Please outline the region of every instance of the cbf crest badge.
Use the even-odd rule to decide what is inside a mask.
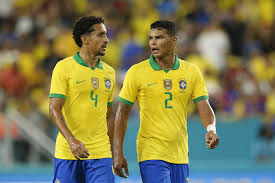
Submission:
[[[91,80],[92,85],[94,89],[97,89],[99,86],[99,79],[97,78],[92,77]]]
[[[164,87],[167,91],[168,90],[172,89],[172,80],[170,79],[164,79],[163,82]]]
[[[179,83],[179,88],[183,90],[185,90],[187,86],[187,82],[183,79],[180,79],[178,83]]]
[[[105,81],[105,87],[108,89],[112,88],[111,87],[111,81],[112,80],[108,79],[103,80]]]

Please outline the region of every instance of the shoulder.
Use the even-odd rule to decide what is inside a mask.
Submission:
[[[148,58],[147,60],[142,61],[136,64],[135,64],[132,66],[130,68],[127,72],[139,72],[144,71],[144,68],[145,70],[148,66],[149,62]]]
[[[196,72],[200,72],[200,71],[199,67],[192,63],[181,59],[179,59],[180,63],[180,67],[181,69],[186,71],[187,70],[192,70],[194,72],[195,71]]]
[[[70,73],[73,67],[73,66],[72,62],[73,64],[74,58],[72,57],[68,57],[64,59],[59,61],[55,66],[53,70],[53,75],[58,75],[63,77],[68,78],[68,73]]]
[[[185,67],[192,68],[196,68],[198,67],[194,64],[185,60],[181,59],[179,59],[181,65]]]
[[[112,68],[114,67],[112,67],[103,61],[102,60],[100,61],[102,65],[104,70],[107,72],[114,74],[115,74],[115,70]]]
[[[114,67],[112,67],[106,63],[101,60],[102,61],[100,61],[103,67],[104,72],[106,76],[110,79],[114,80],[115,83],[116,73],[115,75],[115,70],[112,68]]]
[[[74,60],[73,56],[69,57],[68,57],[57,62],[56,66],[54,67],[57,68],[62,69],[66,69],[68,66],[72,64]]]

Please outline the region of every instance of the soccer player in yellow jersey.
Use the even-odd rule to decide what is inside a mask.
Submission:
[[[160,20],[151,24],[151,29],[149,37],[149,44],[152,54],[149,59],[134,65],[129,69],[125,77],[123,87],[119,95],[119,105],[115,121],[115,159],[114,164],[116,174],[122,177],[129,175],[127,166],[127,162],[123,154],[123,142],[126,132],[129,113],[133,104],[137,100],[140,112],[140,127],[137,139],[137,151],[140,170],[143,183],[187,183],[189,179],[188,154],[187,115],[187,111],[188,101],[192,98],[195,103],[200,115],[203,124],[207,130],[206,137],[206,145],[210,148],[214,148],[219,144],[219,139],[216,133],[216,125],[214,113],[208,102],[208,95],[202,74],[196,66],[177,57],[175,53],[175,48],[178,38],[174,22],[164,20]]]
[[[103,18],[91,16],[81,17],[74,25],[73,32],[73,37],[80,50],[74,55],[58,62],[53,70],[50,94],[50,116],[59,131],[56,141],[55,157],[54,178],[53,182],[70,183],[113,183],[114,181],[112,154],[113,134],[113,123],[114,119],[112,111],[112,106],[115,81],[115,72],[110,66],[100,60],[99,56],[104,56],[108,41],[107,32]]]

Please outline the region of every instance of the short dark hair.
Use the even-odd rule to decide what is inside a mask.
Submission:
[[[91,27],[95,24],[99,24],[104,23],[104,21],[103,17],[90,16],[86,16],[78,18],[74,24],[73,31],[73,37],[76,44],[80,47],[82,46],[81,36],[85,34],[87,34],[94,31],[95,30]]]
[[[151,30],[154,29],[165,29],[167,30],[167,34],[170,36],[177,36],[177,29],[175,23],[172,22],[167,20],[158,20],[151,24]]]

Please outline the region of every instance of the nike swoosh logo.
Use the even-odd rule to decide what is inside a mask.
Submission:
[[[148,87],[152,86],[158,83],[159,82],[154,82],[156,83],[147,84]]]
[[[76,84],[79,84],[86,81],[87,80],[78,81],[77,79]]]

